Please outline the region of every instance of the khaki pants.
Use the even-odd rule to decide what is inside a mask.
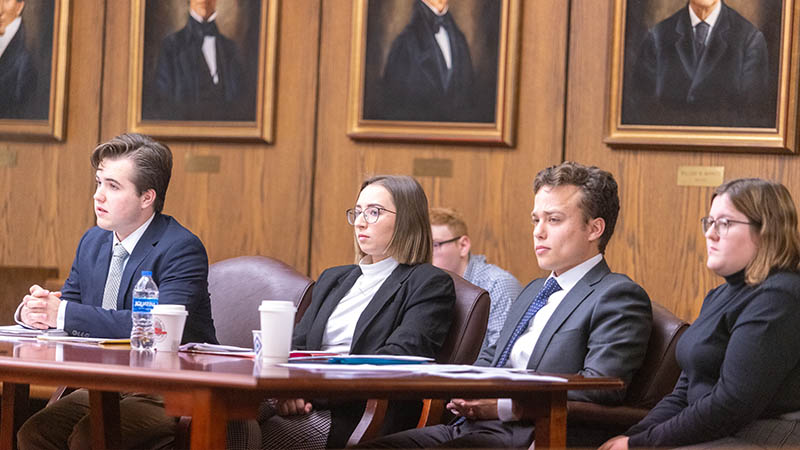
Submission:
[[[35,449],[89,449],[91,444],[88,391],[81,389],[70,394],[35,414],[23,424],[18,433],[18,446],[20,450]],[[123,449],[149,448],[154,449],[171,448],[174,442],[176,418],[165,415],[162,397],[155,395],[128,393],[121,395],[120,411],[121,444]]]

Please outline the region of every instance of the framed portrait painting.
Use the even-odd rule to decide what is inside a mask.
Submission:
[[[37,1],[6,1],[0,18],[0,136],[10,138],[62,140],[64,136],[68,55],[69,18],[70,0],[41,0]]]
[[[130,99],[129,104],[129,128],[134,131],[167,138],[183,138],[236,139],[272,141],[275,86],[278,0],[217,0],[213,1],[187,0],[132,0]]]
[[[796,151],[798,13],[794,0],[652,0],[615,0],[607,133],[605,142],[612,146],[626,148],[666,147],[670,148],[791,152]]]
[[[356,0],[354,7],[348,107],[348,135],[355,139],[419,140],[466,142],[512,145],[516,97],[520,4],[519,0],[486,1],[482,0]]]

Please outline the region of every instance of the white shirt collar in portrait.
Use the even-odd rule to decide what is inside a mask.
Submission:
[[[6,27],[5,32],[0,38],[0,57],[2,56],[11,41],[18,31],[21,25],[21,17],[17,17]]]
[[[216,47],[216,40],[215,36],[205,36],[201,47],[204,57],[213,81],[215,85],[219,83],[219,76],[217,68]],[[218,12],[214,12],[207,21],[206,21],[194,11],[190,9],[190,16],[200,23],[206,22],[210,23],[215,21]]]
[[[440,48],[448,70],[452,69],[452,54],[449,39],[449,35],[444,27],[440,27],[438,32],[434,34],[435,39]],[[449,5],[447,6],[440,12],[429,4],[423,2],[423,4],[429,8],[436,16],[444,16],[449,10]]]

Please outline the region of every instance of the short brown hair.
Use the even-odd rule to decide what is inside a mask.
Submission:
[[[427,198],[422,187],[413,177],[398,175],[378,175],[367,179],[363,182],[359,191],[372,184],[377,184],[385,188],[391,196],[396,208],[396,217],[393,235],[388,245],[387,252],[400,263],[410,265],[429,262],[432,260],[432,237]],[[365,255],[361,250],[356,239],[354,242],[357,264]]]
[[[759,238],[758,249],[754,258],[745,268],[745,280],[747,284],[754,285],[761,283],[774,270],[784,270],[797,271],[800,265],[800,235],[798,231],[798,218],[794,202],[787,188],[779,183],[756,178],[744,178],[729,181],[718,187],[712,196],[712,200],[719,195],[727,194],[734,207],[746,216],[756,230]]]
[[[586,222],[595,218],[602,218],[605,223],[605,229],[598,242],[599,253],[604,253],[605,249],[613,234],[620,207],[617,183],[612,174],[595,166],[585,166],[575,162],[567,161],[557,165],[551,166],[539,172],[534,181],[534,195],[544,186],[555,187],[565,185],[573,185],[578,187],[582,193],[580,207],[584,214]]]
[[[445,225],[454,236],[463,236],[468,235],[468,229],[462,215],[454,209],[450,208],[437,207],[430,210],[430,219],[431,225]]]
[[[171,176],[172,164],[172,153],[166,145],[160,143],[145,135],[133,133],[126,133],[113,138],[107,142],[98,145],[94,150],[91,156],[92,167],[97,170],[104,159],[114,160],[122,158],[130,158],[136,169],[133,181],[139,195],[150,189],[155,190],[156,196],[153,206],[156,213],[160,213],[163,209],[166,193]]]

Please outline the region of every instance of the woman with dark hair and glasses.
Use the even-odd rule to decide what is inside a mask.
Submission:
[[[363,183],[355,207],[346,211],[346,219],[354,228],[356,264],[331,268],[324,271],[313,288],[311,303],[294,330],[292,344],[295,349],[357,354],[412,355],[434,358],[448,334],[455,297],[454,283],[447,273],[431,265],[432,243],[427,198],[420,184],[412,177],[383,175],[370,178]],[[262,434],[261,448],[343,448],[364,411],[365,401],[330,402],[312,399],[275,400],[261,408],[259,422]],[[390,402],[385,423],[387,433],[414,427],[419,417],[421,402],[417,401]],[[230,436],[228,445],[235,444],[236,436]]]
[[[800,320],[800,239],[796,209],[789,192],[783,185],[759,179],[738,179],[722,184],[713,195],[709,215],[701,220],[707,247],[707,267],[725,279],[725,283],[710,291],[704,300],[699,317],[682,336],[676,348],[676,356],[682,372],[673,392],[660,401],[643,420],[629,429],[625,434],[611,439],[602,446],[603,450],[637,447],[675,447],[699,444],[696,448],[761,447],[800,447],[800,334],[796,331]]]

